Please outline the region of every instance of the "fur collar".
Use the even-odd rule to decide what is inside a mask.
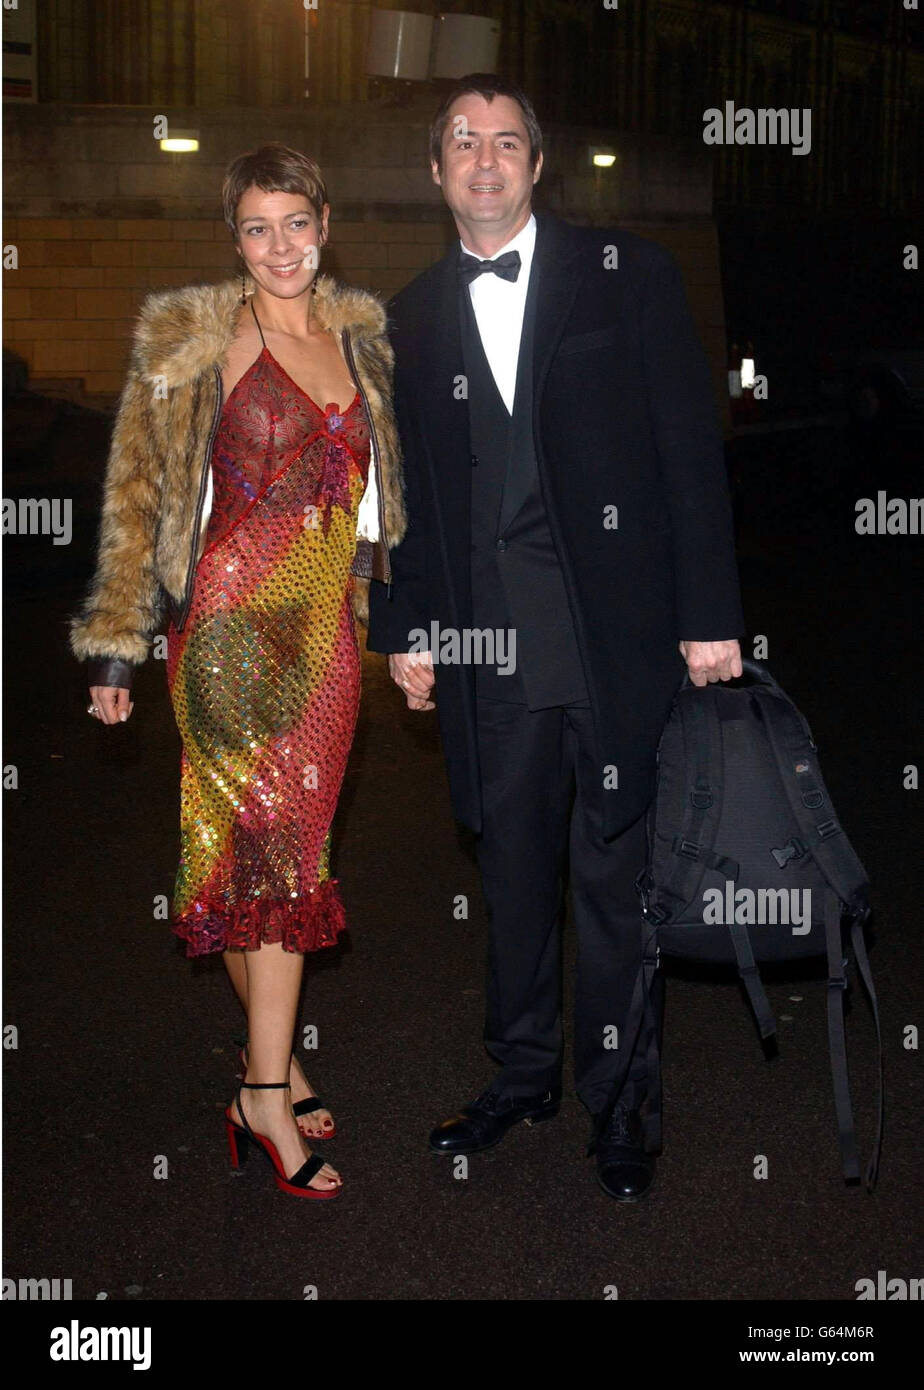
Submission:
[[[215,284],[195,285],[153,293],[145,298],[140,310],[132,346],[132,367],[146,382],[158,377],[170,388],[186,385],[208,367],[222,366],[234,335],[240,309],[241,281],[237,277]],[[338,333],[348,327],[354,339],[384,335],[387,314],[379,300],[368,291],[344,285],[329,275],[317,275],[313,311],[321,325]],[[256,288],[252,277],[244,277],[247,296]]]

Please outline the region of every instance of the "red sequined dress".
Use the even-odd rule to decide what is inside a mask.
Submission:
[[[287,375],[265,347],[225,401],[213,448],[213,501],[203,554],[197,567],[192,605],[183,632],[168,631],[167,679],[183,747],[181,766],[181,853],[170,922],[191,957],[231,948],[252,950],[277,941],[288,951],[306,952],[334,944],[345,923],[338,888],[329,871],[330,832],[355,727],[360,691],[360,660],[350,601],[359,504],[365,489],[369,462],[369,431],[358,393],[341,414],[334,404],[322,409]]]

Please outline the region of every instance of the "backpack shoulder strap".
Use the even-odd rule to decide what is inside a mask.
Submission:
[[[859,1165],[850,1096],[844,1020],[844,995],[847,987],[846,962],[842,953],[841,924],[841,904],[837,894],[830,886],[825,886],[824,920],[828,960],[827,1006],[829,1047],[840,1148],[844,1176],[847,1181],[859,1179]]]
[[[878,1178],[878,1174],[883,1134],[884,1108],[883,1065],[881,1030],[877,998],[865,946],[862,921],[858,917],[854,917],[851,928],[851,936],[855,959],[868,996],[875,1024],[878,1052],[877,1097],[877,1127],[876,1136],[865,1177],[867,1191],[872,1193]]]
[[[876,1137],[865,1175],[866,1190],[872,1192],[877,1182],[883,1132],[883,1059],[878,1003],[863,934],[863,923],[869,914],[867,873],[833,814],[831,800],[815,758],[816,746],[804,717],[779,687],[760,701],[770,742],[792,810],[813,857],[826,880],[824,914],[828,972],[827,1001],[829,1045],[843,1170],[846,1179],[859,1179],[859,1165],[849,1091],[843,1008],[847,980],[841,932],[842,908],[852,917],[851,938],[857,967],[868,996],[875,1024],[878,1056]]]
[[[775,692],[760,692],[760,710],[764,717],[769,742],[794,816],[810,852],[827,880],[850,912],[867,915],[868,876],[837,820],[815,756],[816,746],[807,725],[799,712],[778,687]]]

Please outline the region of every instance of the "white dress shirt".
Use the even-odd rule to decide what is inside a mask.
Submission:
[[[482,273],[472,280],[468,287],[475,317],[486,356],[499,392],[509,413],[513,413],[520,341],[530,272],[536,237],[536,218],[531,214],[529,221],[514,238],[497,252],[495,257],[513,250],[519,251],[521,261],[519,275],[515,282],[505,280],[493,272]],[[485,259],[474,252],[460,240],[462,250],[480,260]]]

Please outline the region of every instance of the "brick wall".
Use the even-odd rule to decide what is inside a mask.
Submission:
[[[17,247],[18,269],[3,272],[5,344],[28,361],[33,387],[109,405],[121,390],[133,320],[144,296],[153,289],[217,280],[235,272],[237,259],[226,226],[215,214],[227,160],[269,138],[312,152],[325,171],[333,212],[323,267],[340,278],[388,297],[441,255],[454,237],[453,224],[426,164],[428,110],[335,106],[309,112],[287,108],[171,109],[170,127],[199,131],[200,149],[192,155],[164,155],[153,136],[156,110],[148,107],[39,105],[6,107],[3,135],[5,221],[2,244]],[[716,230],[712,215],[712,162],[701,142],[552,125],[544,131],[545,164],[538,192],[541,205],[576,222],[619,225],[661,241],[677,255],[715,376],[717,399],[726,407],[724,316]],[[617,149],[617,165],[604,173],[591,168],[587,148],[600,142]]]
[[[32,388],[108,406],[119,393],[127,363],[132,322],[145,295],[155,289],[223,279],[234,272],[237,259],[225,224],[221,220],[60,218],[8,218],[3,227],[3,244],[17,247],[19,270],[6,272],[3,311],[5,345],[27,360]],[[448,216],[428,222],[331,221],[331,239],[323,260],[324,269],[350,283],[388,297],[443,254],[455,234]],[[725,332],[715,226],[710,220],[621,224],[662,243],[675,253],[683,271],[692,310],[712,366],[719,401],[725,398]]]
[[[28,362],[32,387],[54,394],[76,394],[108,404],[120,391],[127,362],[132,324],[141,302],[151,290],[220,280],[235,272],[237,260],[225,223],[216,221],[23,217],[5,221],[2,242],[17,249],[19,269],[6,272],[3,302],[5,344]],[[324,259],[324,269],[351,283],[388,296],[442,255],[449,241],[449,223],[420,224],[343,222],[332,226],[331,245]]]

